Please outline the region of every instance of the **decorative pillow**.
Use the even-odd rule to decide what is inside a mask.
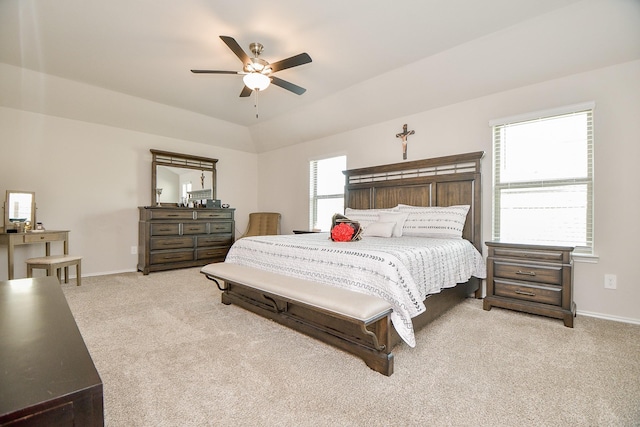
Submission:
[[[373,222],[363,229],[362,236],[381,237],[385,237],[387,238],[392,237],[394,229],[397,223],[393,222]]]
[[[410,213],[402,212],[381,212],[379,215],[379,222],[393,222],[394,226],[392,236],[395,237],[401,237],[403,234],[403,228],[406,221]]]
[[[337,213],[332,216],[332,225],[330,235],[331,240],[339,242],[354,241],[361,239],[362,228],[358,222],[350,219],[343,215]]]
[[[370,224],[379,220],[379,214],[382,212],[393,212],[393,209],[359,209],[345,208],[345,216],[353,220],[358,221],[363,228],[365,228]]]
[[[403,235],[410,236],[434,237],[443,238],[462,238],[462,233],[470,206],[468,205],[463,205],[444,207],[419,207],[404,205],[398,205],[397,209],[401,212],[408,213],[408,217],[403,228]]]

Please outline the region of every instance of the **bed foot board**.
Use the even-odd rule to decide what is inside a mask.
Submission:
[[[388,376],[393,375],[394,363],[394,356],[390,348],[391,327],[390,312],[366,324],[321,309],[316,307],[263,292],[244,285],[227,281],[221,299],[223,304],[233,304],[324,342],[361,358],[365,364],[375,371]]]

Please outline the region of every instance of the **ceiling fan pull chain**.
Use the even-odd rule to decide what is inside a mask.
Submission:
[[[260,118],[259,117],[258,99],[259,90],[255,89],[257,90],[254,90],[255,96],[255,100],[254,105],[256,112],[256,119]]]

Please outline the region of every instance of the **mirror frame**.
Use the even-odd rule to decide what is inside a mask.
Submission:
[[[212,173],[212,180],[211,184],[212,194],[212,198],[216,200],[217,188],[216,163],[218,159],[183,154],[151,149],[152,157],[151,202],[150,206],[156,206],[157,166],[165,166],[204,171],[208,171]],[[177,207],[176,203],[161,203],[161,206],[166,207],[172,206]]]
[[[10,200],[12,194],[26,194],[31,195],[31,208],[30,217],[26,219],[29,220],[32,227],[35,227],[36,213],[35,192],[28,191],[10,190],[6,190],[6,196],[4,206],[4,227],[5,231],[11,227],[12,225],[10,221]]]

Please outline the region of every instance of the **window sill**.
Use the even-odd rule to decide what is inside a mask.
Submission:
[[[574,252],[572,255],[572,259],[577,262],[588,263],[597,264],[599,261],[599,256],[594,254],[576,253]]]

